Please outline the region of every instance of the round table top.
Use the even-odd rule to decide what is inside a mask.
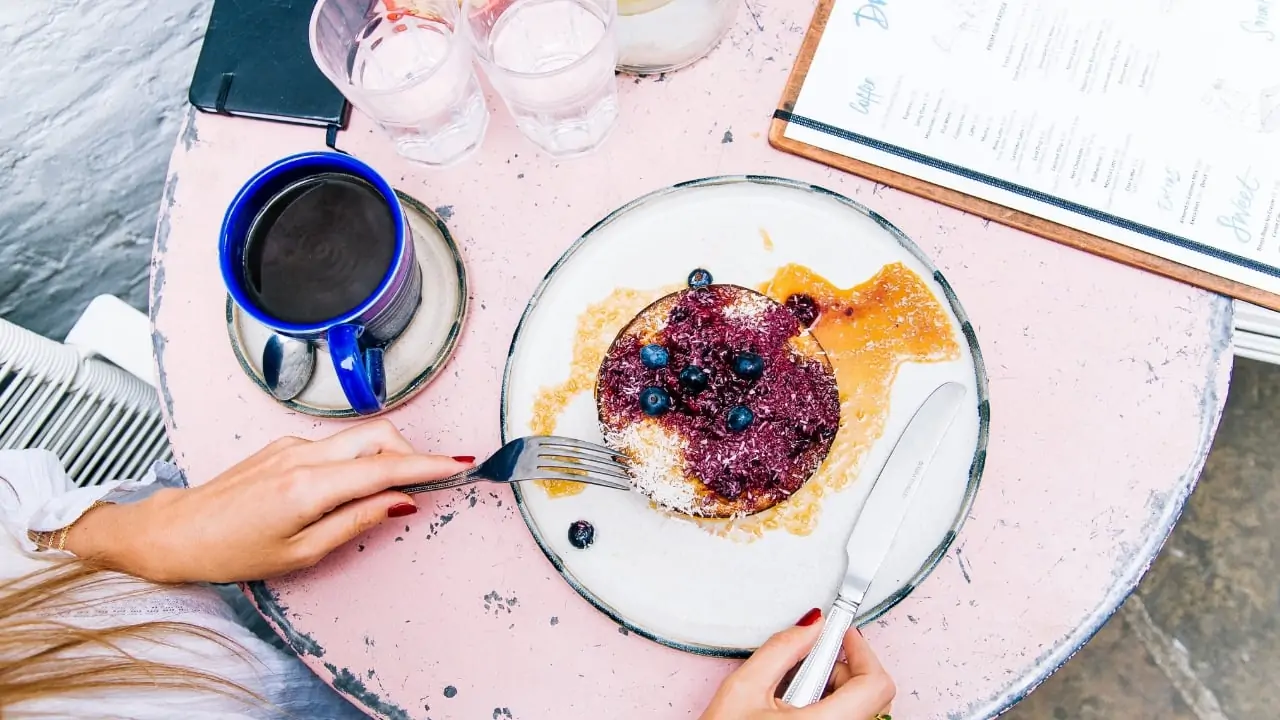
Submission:
[[[946,274],[976,327],[990,378],[991,437],[982,487],[962,532],[939,567],[916,591],[865,631],[900,687],[894,714],[917,719],[990,718],[1038,685],[1102,625],[1139,581],[1181,511],[1208,453],[1229,383],[1232,306],[1230,300],[1009,229],[770,148],[767,127],[808,23],[812,2],[745,5],[731,34],[710,57],[683,71],[650,79],[620,76],[622,119],[606,145],[590,157],[558,162],[542,156],[518,134],[496,95],[487,97],[494,121],[480,154],[455,168],[431,171],[399,159],[381,133],[357,112],[337,143],[445,216],[467,264],[473,300],[460,344],[445,373],[389,417],[419,450],[483,456],[498,447],[500,381],[511,337],[527,301],[546,270],[581,232],[627,200],[665,185],[714,174],[755,173],[798,178],[856,198],[909,234]],[[627,634],[570,589],[531,538],[507,487],[418,497],[423,511],[403,522],[391,522],[339,550],[313,570],[250,586],[260,608],[314,670],[372,715],[389,718],[695,717],[736,662],[693,656]],[[322,129],[191,113],[175,150],[155,246],[150,307],[168,429],[177,460],[193,483],[204,482],[280,435],[326,436],[346,423],[296,414],[276,404],[243,375],[228,342],[216,249],[220,219],[237,189],[257,169],[286,154],[325,147]]]

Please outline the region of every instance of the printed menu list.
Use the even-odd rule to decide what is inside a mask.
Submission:
[[[785,133],[789,138],[1010,207],[1165,258],[1271,292],[1280,293],[1280,0],[836,0]]]

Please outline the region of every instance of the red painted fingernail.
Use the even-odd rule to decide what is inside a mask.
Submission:
[[[796,625],[803,627],[812,626],[822,615],[820,608],[814,608],[809,611],[797,621]]]
[[[453,456],[452,459],[460,463],[474,463],[476,459],[474,456]]]
[[[418,511],[418,507],[414,504],[410,503],[401,503],[390,507],[387,513],[389,518],[396,518],[403,517],[414,514]]]

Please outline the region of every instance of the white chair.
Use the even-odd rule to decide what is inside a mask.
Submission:
[[[1257,360],[1273,364],[1280,364],[1280,313],[1237,300],[1235,304],[1235,319],[1234,352],[1236,356]]]
[[[96,297],[68,335],[65,345],[0,319],[0,449],[42,448],[55,452],[73,481],[82,486],[142,475],[155,461],[172,459],[164,427],[150,359],[150,334],[146,316],[111,296]]]

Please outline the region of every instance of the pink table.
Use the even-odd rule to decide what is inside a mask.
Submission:
[[[895,715],[913,720],[989,718],[1023,697],[1079,648],[1131,592],[1171,529],[1203,466],[1224,401],[1231,362],[1231,303],[1225,299],[1007,229],[771,149],[763,136],[812,11],[812,3],[748,0],[730,37],[707,59],[683,72],[651,80],[621,77],[623,121],[603,150],[588,158],[557,163],[536,154],[491,95],[494,122],[480,156],[447,172],[420,169],[398,159],[378,131],[357,114],[338,146],[370,162],[399,187],[441,211],[462,247],[474,296],[461,344],[445,374],[389,418],[423,451],[483,455],[499,444],[499,385],[507,347],[523,307],[545,271],[580,232],[627,199],[675,182],[715,174],[760,173],[805,179],[858,199],[906,231],[946,273],[977,328],[990,375],[992,434],[983,486],[963,532],[942,564],[916,592],[866,631],[900,685]],[[315,671],[375,716],[390,718],[694,718],[734,663],[683,654],[623,632],[570,590],[531,539],[507,489],[484,489],[473,504],[464,491],[420,498],[424,512],[371,533],[311,571],[252,587],[260,607]],[[216,250],[219,221],[234,192],[256,169],[285,154],[323,147],[323,131],[192,113],[174,153],[153,259],[151,312],[166,415],[176,457],[194,483],[204,482],[281,434],[322,437],[344,425],[284,411],[243,376],[227,342]]]

